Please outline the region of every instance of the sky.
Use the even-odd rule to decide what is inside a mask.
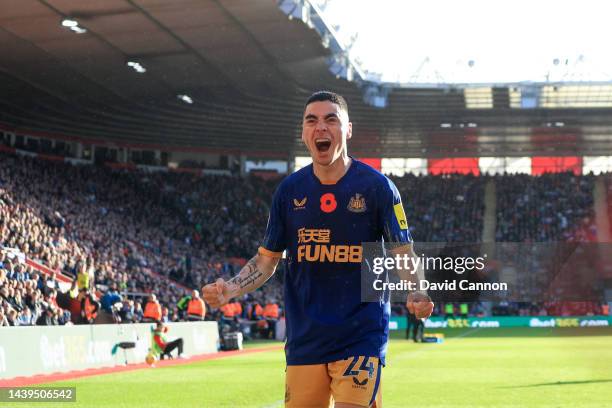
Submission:
[[[467,83],[500,84],[524,82],[555,82],[612,81],[612,55],[610,43],[612,39],[612,24],[608,21],[612,11],[612,3],[604,0],[558,1],[544,0],[431,0],[423,1],[401,0],[311,0],[311,3],[321,5],[325,17],[337,30],[337,38],[344,44],[350,44],[352,36],[358,34],[350,51],[352,57],[359,60],[363,69],[380,75],[383,82],[410,84],[440,83],[457,84]]]

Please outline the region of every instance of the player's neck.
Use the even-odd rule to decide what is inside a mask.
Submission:
[[[344,176],[350,167],[352,160],[349,156],[342,156],[328,166],[317,165],[319,164],[313,162],[313,170],[315,175],[319,180],[323,184],[334,184]]]

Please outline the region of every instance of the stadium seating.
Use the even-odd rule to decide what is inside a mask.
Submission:
[[[608,175],[606,179],[607,183],[606,182],[607,190],[607,198],[608,218],[610,220],[612,220],[612,175]],[[610,233],[612,236],[612,223],[611,221],[609,225],[610,227]]]
[[[483,227],[485,178],[467,175],[422,176],[406,175],[402,177],[392,177],[402,197],[410,229],[414,240],[421,242],[480,242]]]
[[[496,241],[507,242],[587,241],[595,241],[593,198],[594,178],[590,176],[577,176],[571,173],[555,173],[534,177],[526,175],[506,175],[496,177],[497,209]]]
[[[141,321],[144,300],[153,292],[167,310],[163,319],[176,320],[181,317],[176,303],[192,288],[198,288],[220,276],[230,278],[255,253],[265,229],[271,198],[278,181],[228,176],[195,176],[189,173],[158,173],[118,170],[106,167],[78,166],[2,153],[0,164],[0,244],[4,247],[15,248],[52,269],[75,277],[79,272],[90,275],[101,297],[108,288],[116,285],[119,295],[114,309],[103,301],[104,309],[123,322]],[[596,236],[593,207],[593,177],[561,173],[533,177],[525,175],[484,176],[460,175],[392,177],[402,196],[413,239],[419,242],[481,242],[483,229],[485,184],[491,179],[496,183],[497,201],[496,240],[507,242],[568,241],[594,241]],[[257,302],[263,305],[270,299],[282,299],[282,273],[278,273],[266,286],[242,300],[243,318],[247,317],[247,305]],[[26,265],[23,271],[6,273],[4,278],[21,286],[32,278],[32,268]],[[543,305],[515,305],[519,314],[541,314]],[[220,312],[213,309],[209,318],[219,318]]]
[[[57,281],[49,276],[35,272],[32,268],[16,256],[0,251],[0,326],[57,325],[70,323],[71,316],[69,312],[59,307],[57,301],[59,286]]]

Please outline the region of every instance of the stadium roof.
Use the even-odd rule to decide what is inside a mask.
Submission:
[[[609,51],[609,39],[612,35],[612,27],[608,22],[607,4],[598,0],[565,1],[551,0],[519,0],[507,1],[471,0],[467,1],[447,0],[425,1],[383,0],[310,0],[334,32],[334,36],[348,49],[352,59],[366,76],[384,82],[408,87],[453,84],[467,86],[471,84],[503,84],[527,82],[612,82],[612,57]]]
[[[355,132],[350,149],[358,157],[508,156],[585,154],[594,155],[612,154],[612,87],[553,84],[547,87],[509,87],[395,89],[365,82],[349,82],[330,73],[330,60],[334,57],[317,28],[300,18],[288,19],[287,4],[307,5],[297,0],[271,1],[227,0],[91,0],[3,0],[0,5],[0,125],[131,144],[170,146],[181,149],[204,148],[214,151],[240,150],[261,156],[280,157],[304,152],[299,139],[302,104],[312,90],[333,89],[347,96]],[[381,101],[387,106],[383,109],[372,106]]]

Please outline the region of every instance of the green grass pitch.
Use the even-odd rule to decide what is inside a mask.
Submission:
[[[393,333],[388,355],[388,365],[383,371],[383,407],[439,408],[478,407],[511,408],[546,407],[597,408],[612,407],[612,328],[582,328],[577,329],[457,329],[445,331],[446,338],[443,344],[416,344],[400,338],[403,333]],[[52,384],[77,387],[77,403],[15,404],[20,408],[45,406],[72,407],[144,408],[189,407],[282,407],[284,390],[284,357],[281,350],[270,351],[170,367],[146,369],[67,381]]]

